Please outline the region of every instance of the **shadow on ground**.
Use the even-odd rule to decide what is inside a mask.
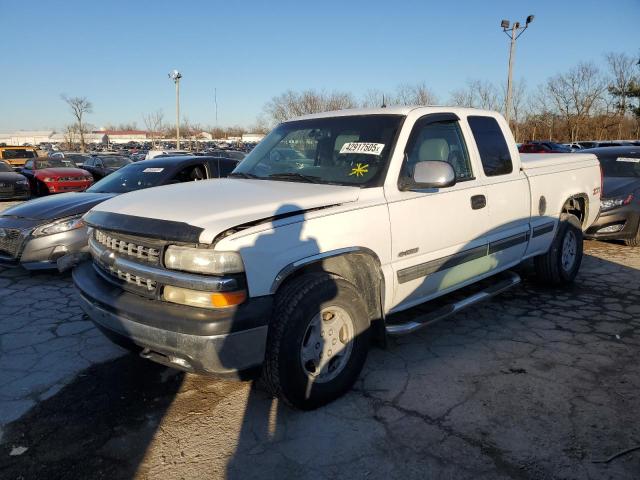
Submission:
[[[129,478],[133,477],[160,422],[182,384],[183,374],[152,363],[142,361],[134,355],[127,355],[118,359],[87,369],[56,395],[32,408],[28,413],[6,428],[0,446],[0,477],[5,479],[32,478]],[[11,456],[11,451],[24,446],[29,449],[23,454]]]

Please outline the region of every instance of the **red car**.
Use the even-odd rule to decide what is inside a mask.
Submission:
[[[29,180],[32,192],[38,196],[42,195],[75,191],[85,191],[93,182],[93,178],[90,173],[77,167],[70,159],[60,158],[35,158],[27,161],[21,171]]]

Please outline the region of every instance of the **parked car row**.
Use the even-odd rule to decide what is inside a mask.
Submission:
[[[519,153],[564,153],[579,152],[585,149],[626,146],[627,147],[640,146],[640,140],[612,141],[584,141],[569,143],[560,143],[547,140],[541,140],[537,141],[528,141],[518,145]]]

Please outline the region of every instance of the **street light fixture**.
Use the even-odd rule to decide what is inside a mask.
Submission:
[[[182,75],[179,71],[174,69],[168,75],[171,80],[173,80],[176,86],[176,149],[179,150],[180,148],[180,140],[179,121],[180,117],[179,94],[179,85]]]
[[[511,27],[509,20],[502,20],[500,25],[504,32],[510,39],[510,49],[508,70],[507,94],[506,99],[506,108],[505,115],[508,125],[510,120],[510,114],[512,102],[512,78],[513,64],[515,52],[515,45],[516,41],[528,27],[530,23],[534,20],[534,15],[527,16],[525,25],[523,28],[519,22],[514,22]]]

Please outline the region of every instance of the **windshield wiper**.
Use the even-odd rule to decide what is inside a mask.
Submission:
[[[252,179],[256,179],[263,178],[254,174],[241,172],[233,172],[228,175],[229,178],[241,178]]]
[[[304,181],[308,183],[321,183],[318,181],[321,177],[307,175],[295,172],[284,172],[282,173],[269,174],[268,178],[273,179],[281,179],[285,180],[292,179],[299,179]]]

